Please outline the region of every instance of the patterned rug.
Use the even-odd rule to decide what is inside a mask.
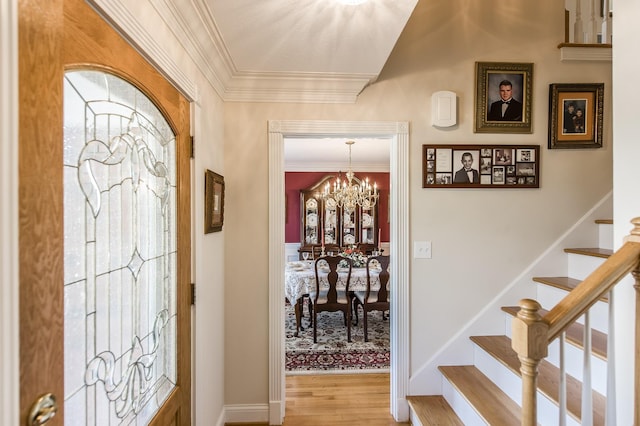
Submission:
[[[286,374],[303,374],[347,372],[362,371],[378,372],[389,369],[390,364],[389,337],[389,320],[382,320],[381,312],[371,312],[368,316],[368,330],[369,342],[364,342],[364,337],[362,317],[362,310],[360,309],[358,326],[351,326],[352,342],[348,343],[342,312],[323,312],[318,315],[317,343],[313,344],[313,328],[309,326],[309,315],[305,304],[302,322],[303,329],[295,338],[295,313],[290,304],[286,302],[286,339],[285,343],[286,363]]]

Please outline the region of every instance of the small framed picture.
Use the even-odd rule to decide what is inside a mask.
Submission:
[[[598,83],[588,84],[582,83],[578,84],[550,84],[549,93],[549,126],[548,149],[597,148],[602,147],[603,121],[604,83]]]
[[[423,188],[539,188],[539,145],[423,145]]]
[[[531,117],[532,99],[533,63],[509,63],[487,62],[476,62],[475,130],[476,133],[532,133]]]
[[[205,209],[205,216],[204,220],[205,224],[205,233],[217,232],[222,230],[224,217],[224,199],[225,185],[223,176],[220,175],[210,170],[206,170],[205,175],[205,201],[204,205]]]

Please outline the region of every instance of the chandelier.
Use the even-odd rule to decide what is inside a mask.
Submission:
[[[333,184],[327,183],[324,189],[324,199],[333,198],[336,202],[337,206],[343,208],[347,212],[353,212],[358,205],[364,209],[370,209],[375,205],[379,196],[376,183],[370,184],[367,177],[363,182],[354,177],[351,165],[351,151],[354,141],[347,141],[346,143],[349,147],[349,166],[346,175],[346,180],[341,180],[340,176],[337,177]]]

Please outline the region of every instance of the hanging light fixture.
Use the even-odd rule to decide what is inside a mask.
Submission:
[[[365,209],[370,209],[375,205],[379,196],[376,183],[370,184],[367,177],[363,182],[354,177],[351,164],[351,152],[354,141],[347,141],[345,142],[349,147],[349,165],[346,174],[346,180],[341,180],[340,176],[337,177],[333,184],[327,183],[324,190],[324,198],[333,198],[336,202],[338,206],[344,208],[345,211],[352,212],[359,206]]]

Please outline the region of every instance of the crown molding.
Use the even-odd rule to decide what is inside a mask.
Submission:
[[[359,74],[304,73],[262,73],[238,70],[229,53],[210,9],[203,0],[195,0],[178,4],[168,0],[149,0],[154,8],[199,70],[223,101],[246,102],[346,103],[354,103],[364,88],[376,80],[377,75]],[[106,19],[123,33],[134,46],[192,101],[198,101],[198,91],[192,79],[185,75],[182,69],[171,57],[165,48],[160,44],[144,29],[137,16],[127,6],[124,0],[88,0]]]
[[[88,0],[88,3],[94,7],[104,18],[118,29],[128,41],[134,45],[143,56],[157,67],[159,71],[170,81],[191,101],[197,100],[197,88],[191,79],[186,76],[179,65],[172,59],[166,49],[162,46],[144,29],[136,15],[131,12],[123,2],[123,0]]]
[[[354,103],[364,88],[376,80],[377,76],[373,75],[317,73],[278,73],[236,72],[232,78],[227,82],[225,92],[222,96],[225,101],[252,102],[290,102],[313,103]]]
[[[218,93],[224,101],[249,102],[290,102],[313,103],[354,103],[362,90],[377,79],[377,75],[314,73],[290,73],[268,72],[262,73],[239,70],[233,61],[211,10],[205,0],[192,0],[197,19],[203,24],[208,37],[204,39],[198,37],[192,31],[193,25],[184,26],[187,31],[185,39],[198,40],[196,56],[207,62],[199,68],[215,76],[214,80],[222,83],[215,87]],[[193,19],[185,19],[183,14],[191,12],[187,8],[173,9],[171,15],[164,16],[165,20],[176,20],[182,22],[193,22]],[[155,0],[164,3],[168,0]]]

